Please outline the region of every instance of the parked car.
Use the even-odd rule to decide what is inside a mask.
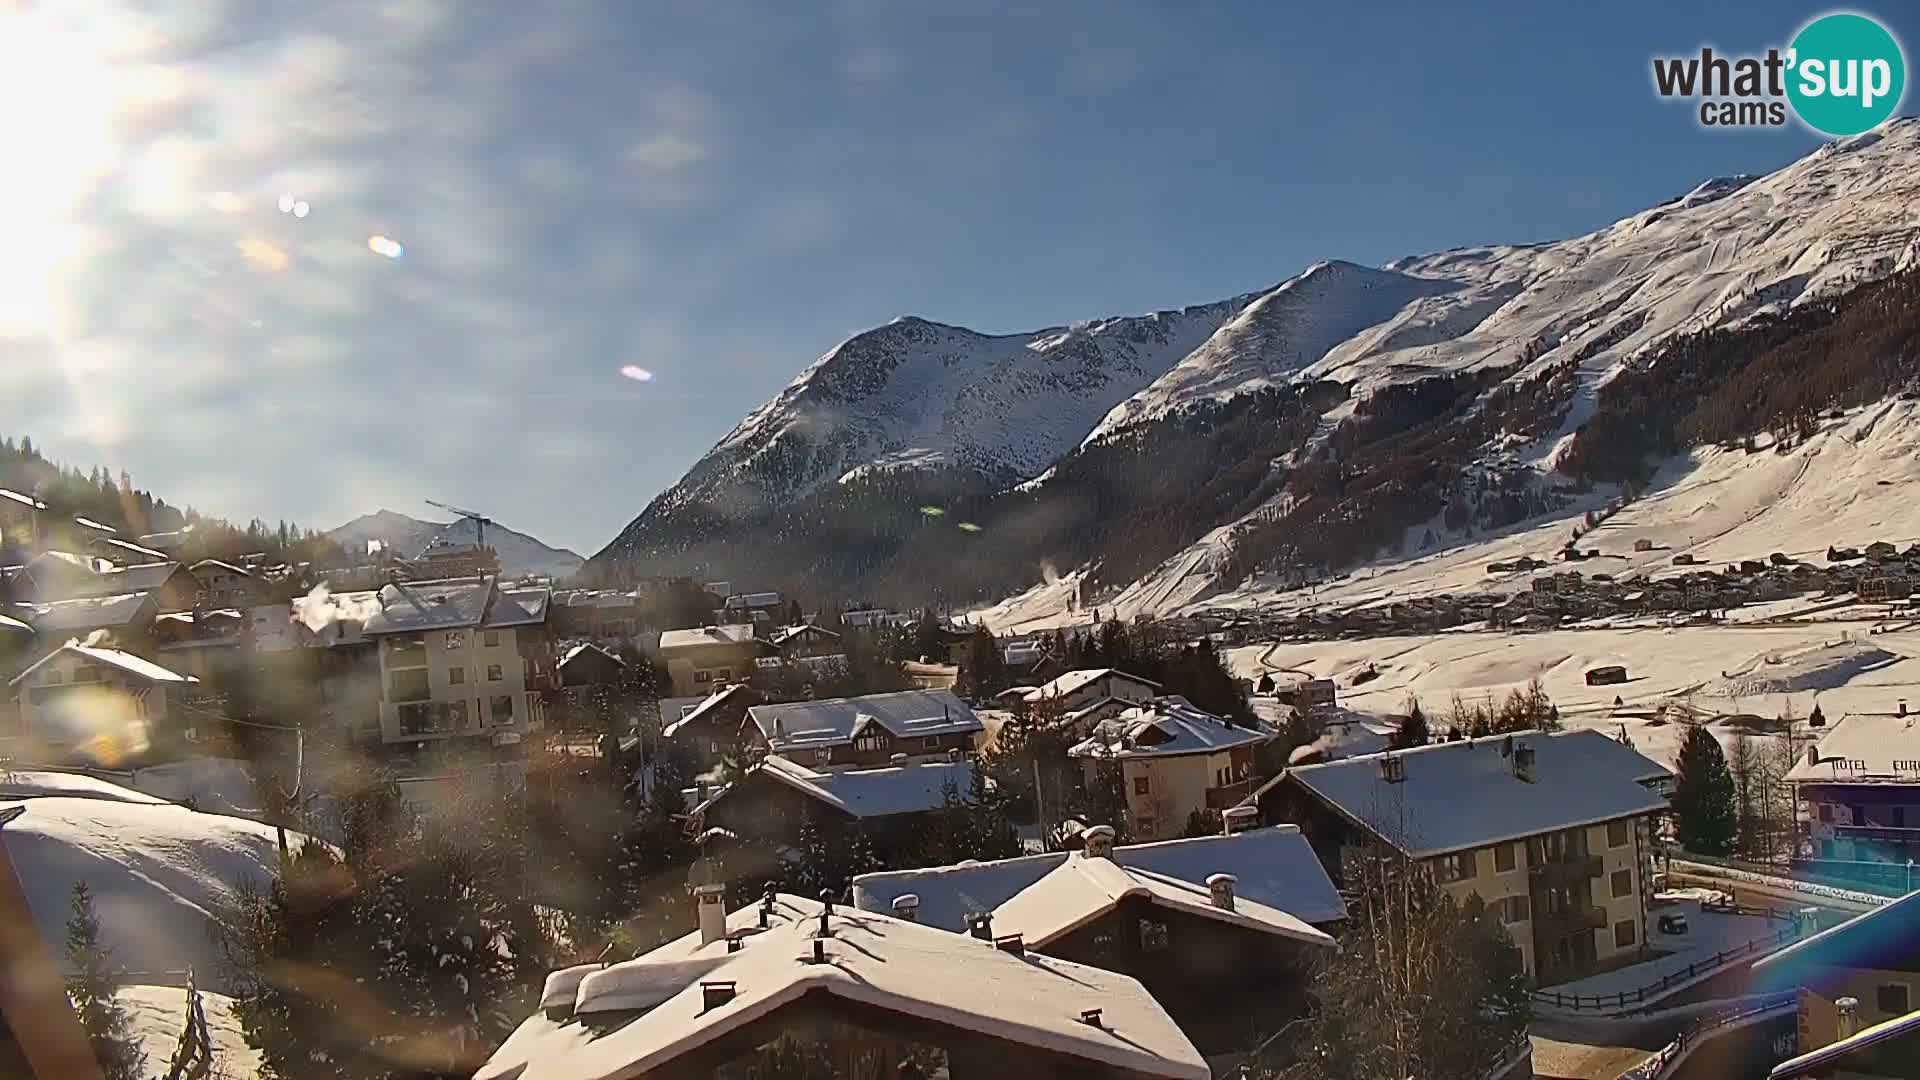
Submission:
[[[1688,930],[1688,922],[1685,913],[1666,913],[1659,916],[1656,923],[1657,930],[1664,934],[1675,935],[1686,934]]]

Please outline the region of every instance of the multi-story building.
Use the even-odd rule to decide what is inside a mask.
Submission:
[[[1906,712],[1904,705],[1894,713],[1852,713],[1844,716],[1809,748],[1787,775],[1807,809],[1801,826],[1806,830],[1795,861],[1804,868],[1829,875],[1910,888],[1920,880],[1909,877],[1909,862],[1920,858],[1920,715]]]
[[[758,636],[754,625],[740,624],[669,630],[662,633],[658,647],[659,657],[667,665],[674,697],[703,698],[720,685],[749,678],[758,658],[771,652],[771,647]]]
[[[1225,811],[1253,792],[1255,748],[1275,738],[1274,733],[1261,727],[1232,724],[1192,705],[1183,697],[1171,694],[1131,708],[1094,726],[1088,738],[1068,749],[1069,756],[1080,762],[1086,784],[1097,784],[1102,767],[1119,766],[1133,838],[1143,841],[1182,836],[1194,812]]]
[[[262,582],[248,570],[220,560],[207,559],[193,564],[188,571],[198,587],[199,606],[227,609],[245,608],[263,602],[265,591]]]
[[[513,741],[510,736],[545,727],[543,692],[556,686],[553,646],[547,626],[548,589],[502,591],[491,578],[389,584],[376,595],[381,610],[365,620],[361,634],[378,644],[380,684],[379,727],[382,741],[390,745],[493,736],[497,743]]]
[[[1336,880],[1342,879],[1342,863],[1366,849],[1384,846],[1430,868],[1443,889],[1460,900],[1474,894],[1500,914],[1522,955],[1525,970],[1541,985],[1577,978],[1643,948],[1654,819],[1669,806],[1656,788],[1668,770],[1601,732],[1581,730],[1552,733],[1534,731],[1451,742],[1291,768],[1257,794],[1263,819],[1296,821],[1305,830]]]
[[[181,700],[196,681],[128,652],[69,643],[53,651],[13,679],[9,687],[17,696],[16,723],[12,731],[0,732],[0,743],[10,744],[22,756],[36,759],[79,760],[116,765],[139,761],[157,749],[176,750],[189,724],[181,712]]]

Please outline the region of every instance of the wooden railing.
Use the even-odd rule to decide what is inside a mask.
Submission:
[[[1747,999],[1730,1008],[1698,1018],[1668,1044],[1621,1075],[1618,1080],[1664,1080],[1688,1051],[1702,1039],[1719,1033],[1725,1029],[1754,1021],[1784,1007],[1797,1005],[1797,991],[1785,991]]]

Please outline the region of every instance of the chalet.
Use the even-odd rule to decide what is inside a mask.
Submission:
[[[779,629],[769,636],[769,641],[778,651],[779,659],[789,662],[826,659],[837,659],[844,663],[845,654],[839,633],[811,624],[800,624]]]
[[[596,641],[634,640],[639,637],[644,621],[639,599],[632,593],[604,590],[576,590],[555,596],[553,620],[556,632],[564,636],[584,638]]]
[[[1096,783],[1102,768],[1119,765],[1133,835],[1145,841],[1182,835],[1192,814],[1206,810],[1225,811],[1252,792],[1255,749],[1275,736],[1265,729],[1233,725],[1175,695],[1155,699],[1094,726],[1092,736],[1068,749],[1069,756],[1081,764],[1086,783]]]
[[[381,738],[386,744],[423,744],[454,739],[489,738],[501,746],[517,744],[522,733],[544,728],[545,708],[542,693],[555,683],[546,618],[550,594],[545,590],[501,590],[491,578],[389,584],[376,595],[380,610],[366,619],[361,632],[378,645],[381,694],[379,704]]]
[[[688,713],[665,725],[661,735],[670,745],[683,750],[693,763],[697,772],[707,771],[739,743],[743,729],[748,722],[747,711],[762,701],[760,693],[745,684],[734,684],[711,695]]]
[[[266,599],[264,583],[248,570],[224,561],[208,559],[194,563],[189,569],[190,575],[197,585],[200,605],[222,608],[242,608],[260,603]]]
[[[16,729],[2,733],[24,756],[109,764],[141,760],[158,747],[177,749],[190,725],[181,709],[182,699],[196,681],[138,656],[118,650],[67,643],[14,677],[9,687],[17,698]]]
[[[573,646],[564,653],[557,664],[561,685],[569,687],[613,685],[621,681],[629,668],[624,658],[597,644],[581,643]]]
[[[1585,683],[1589,686],[1623,684],[1628,681],[1628,672],[1624,665],[1602,665],[1588,669],[1584,674]]]
[[[1920,1056],[1920,942],[1920,893],[1913,894],[1796,942],[1753,963],[1750,992],[1798,991],[1799,1057],[1773,1070],[1773,1077],[1910,1077]],[[1877,1066],[1869,1063],[1861,1042],[1885,1042]],[[1895,1039],[1908,1056],[1890,1057]],[[1895,1061],[1905,1062],[1903,1067],[1887,1068]]]
[[[891,761],[896,754],[944,756],[953,751],[971,753],[984,725],[968,706],[946,690],[913,690],[857,697],[754,706],[747,711],[754,726],[748,734],[768,752],[808,765],[879,765]]]
[[[1113,858],[1113,829],[1098,825],[1085,832],[1084,847],[976,921],[973,933],[999,941],[1016,934],[1027,950],[1128,975],[1138,980],[1206,1054],[1244,1049],[1290,1017],[1305,1014],[1305,986],[1319,963],[1335,950],[1334,939],[1296,915],[1239,894],[1237,875],[1217,870],[1196,884],[1122,865]]]
[[[771,648],[749,623],[664,631],[659,642],[659,657],[667,666],[674,696],[703,698],[716,686],[747,678],[755,669],[755,660],[771,653]]]
[[[735,594],[726,596],[721,609],[714,612],[716,622],[727,624],[749,624],[768,629],[782,621],[781,615],[789,608],[785,597],[777,591],[768,592]]]
[[[1018,940],[983,941],[882,914],[769,891],[763,900],[726,914],[723,886],[702,883],[694,887],[698,929],[631,961],[580,965],[549,975],[536,1011],[475,1074],[475,1080],[571,1080],[591,1076],[681,1080],[755,1074],[760,1049],[793,1034],[819,1048],[830,1076],[942,1076],[957,1080],[1206,1080],[1212,1073],[1199,1051],[1139,981],[1125,975],[1027,951]]]
[[[1867,559],[1878,562],[1896,558],[1898,554],[1897,548],[1891,543],[1883,541],[1877,541],[1867,545],[1863,553]]]
[[[950,691],[957,686],[961,669],[959,664],[907,661],[900,664],[900,672],[916,689]]]
[[[695,829],[723,828],[738,836],[751,836],[770,843],[798,845],[803,823],[811,821],[828,843],[834,843],[843,828],[857,821],[878,853],[885,855],[906,851],[919,840],[924,815],[944,806],[949,794],[966,801],[972,795],[976,765],[970,760],[911,761],[902,755],[884,768],[810,769],[777,755],[769,755],[740,778],[692,807]]]
[[[1027,694],[1025,699],[1029,705],[1047,703],[1068,713],[1078,712],[1092,706],[1114,703],[1146,703],[1160,694],[1161,684],[1112,668],[1070,670]]]
[[[1655,789],[1662,767],[1600,732],[1583,730],[1556,733],[1530,732],[1443,743],[1289,769],[1256,796],[1263,820],[1298,821],[1337,880],[1351,851],[1381,844],[1431,868],[1443,888],[1458,900],[1475,894],[1502,917],[1521,952],[1524,968],[1540,985],[1566,981],[1639,953],[1643,941],[1653,819],[1668,806]]]
[[[1807,830],[1796,860],[1805,868],[1830,875],[1906,886],[1906,862],[1920,858],[1920,716],[1902,709],[1894,713],[1849,713],[1836,722],[1785,776],[1808,811],[1801,825]]]
[[[153,595],[156,611],[163,613],[192,611],[200,602],[200,584],[188,569],[177,562],[159,561],[117,567],[68,585],[58,596],[48,599],[89,598],[143,592]]]
[[[83,598],[28,605],[17,608],[15,614],[32,626],[43,641],[63,641],[70,638],[86,640],[98,633],[124,649],[143,650],[151,647],[154,624],[158,614],[152,594],[139,592],[130,594]]]

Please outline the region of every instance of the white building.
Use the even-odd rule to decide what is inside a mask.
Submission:
[[[46,656],[14,678],[9,686],[17,696],[17,724],[13,731],[0,733],[16,745],[65,757],[75,755],[103,761],[140,756],[157,740],[166,739],[188,726],[180,715],[179,697],[197,681],[130,653],[69,643]]]
[[[1252,793],[1255,749],[1276,736],[1263,728],[1231,725],[1174,694],[1138,705],[1093,726],[1091,736],[1068,750],[1070,756],[1081,762],[1086,783],[1096,784],[1102,765],[1119,765],[1133,837],[1141,841],[1182,836],[1194,811],[1224,811]]]
[[[555,684],[552,646],[546,620],[551,591],[544,589],[505,591],[490,578],[390,584],[377,593],[381,610],[366,620],[361,633],[378,644],[381,692],[379,701],[381,741],[392,744],[491,736],[498,743],[545,726],[542,692]]]

